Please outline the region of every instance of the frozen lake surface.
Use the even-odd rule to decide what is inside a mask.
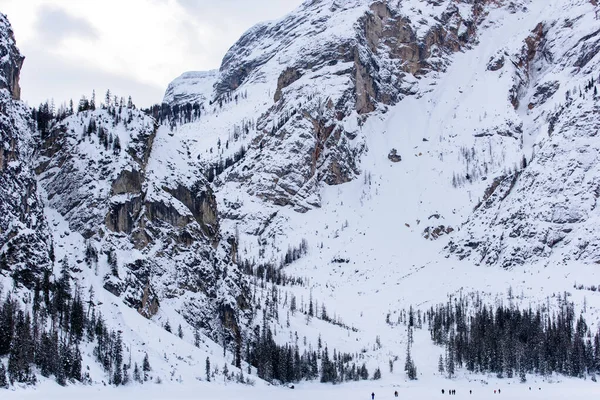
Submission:
[[[225,385],[221,383],[173,384],[150,384],[117,388],[109,387],[93,387],[77,386],[62,388],[51,382],[42,383],[37,388],[2,391],[2,400],[37,400],[55,399],[68,400],[72,399],[83,400],[129,400],[133,399],[152,400],[200,399],[205,400],[230,400],[234,399],[255,400],[275,399],[280,400],[321,400],[344,399],[371,400],[371,393],[375,393],[375,400],[394,400],[394,391],[399,391],[398,399],[424,400],[449,398],[456,399],[512,399],[516,400],[559,399],[595,399],[600,395],[600,387],[596,382],[569,379],[559,383],[539,383],[535,382],[522,384],[497,381],[486,384],[463,381],[442,381],[395,384],[370,381],[338,385],[330,385],[311,383],[295,385],[295,389],[261,385],[253,387],[234,384]],[[456,395],[448,395],[448,389],[456,389]],[[445,384],[445,395],[441,393],[441,384]],[[500,393],[494,392],[500,388]]]

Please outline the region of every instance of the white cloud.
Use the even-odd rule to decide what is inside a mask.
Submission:
[[[21,79],[22,97],[33,105],[53,96],[59,103],[71,98],[77,99],[83,94],[89,95],[90,87],[101,91],[108,87],[122,96],[131,95],[143,106],[160,101],[166,87],[170,81],[185,71],[217,68],[226,51],[244,31],[261,21],[280,17],[300,4],[303,0],[222,0],[218,2],[213,0],[27,0],[0,0],[0,11],[7,13],[14,29],[18,45],[26,58]]]
[[[91,39],[98,39],[98,32],[85,19],[72,16],[62,9],[51,5],[42,5],[37,14],[36,31],[39,35],[40,39],[51,44],[54,43],[60,43],[62,39],[70,37],[85,37]]]

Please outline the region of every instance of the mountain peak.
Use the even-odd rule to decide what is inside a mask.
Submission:
[[[0,14],[0,89],[8,89],[15,100],[19,100],[21,90],[19,84],[20,71],[23,64],[24,59],[16,45],[13,29],[6,15],[1,13]]]

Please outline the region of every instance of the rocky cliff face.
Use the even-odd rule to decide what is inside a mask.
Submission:
[[[599,110],[597,90],[600,42],[600,32],[594,18],[594,5],[580,4],[581,8],[571,8],[570,12],[552,16],[540,22],[514,50],[501,52],[502,63],[495,62],[497,74],[512,73],[514,85],[508,90],[508,99],[521,116],[526,138],[522,161],[513,169],[494,180],[459,235],[459,240],[452,241],[449,248],[462,258],[467,257],[481,264],[497,264],[509,268],[550,258],[555,262],[566,262],[573,260],[596,262],[600,259],[600,244],[595,226],[598,192],[598,179],[597,160],[599,149],[594,139],[599,131]]]
[[[183,132],[215,132],[210,137],[231,147],[244,146],[244,155],[218,174],[214,187],[227,230],[235,226],[252,235],[274,236],[286,229],[281,206],[303,213],[321,206],[322,185],[339,185],[356,179],[361,173],[360,161],[368,148],[362,126],[374,115],[381,115],[410,96],[419,98],[430,90],[427,86],[445,81],[444,74],[454,55],[478,46],[480,32],[496,24],[496,19],[487,17],[495,10],[510,14],[531,13],[527,2],[457,1],[389,2],[359,0],[346,2],[326,1],[305,2],[299,9],[278,21],[258,25],[244,34],[225,56],[209,96],[211,105],[201,124],[184,127]],[[592,22],[598,6],[586,1],[572,1],[570,16],[562,18],[556,12],[562,5],[553,3],[524,37],[505,45],[498,43],[497,53],[487,62],[487,73],[496,75],[506,86],[500,94],[510,108],[504,117],[481,115],[478,122],[465,120],[462,128],[474,132],[471,139],[462,142],[453,140],[457,149],[440,150],[440,158],[459,151],[467,171],[454,177],[457,184],[482,200],[463,227],[449,234],[451,251],[474,261],[511,266],[555,254],[555,248],[568,245],[567,258],[595,260],[595,246],[571,225],[583,227],[594,213],[592,164],[579,160],[577,155],[589,152],[589,142],[576,149],[559,144],[571,140],[573,122],[577,120],[579,135],[594,135],[596,113],[593,70],[598,54],[597,25]],[[557,170],[583,173],[579,180],[563,189],[554,177],[540,172]],[[218,157],[232,153],[232,149],[212,151],[196,151],[206,171]],[[224,118],[230,125],[251,126],[240,135],[217,134]],[[565,205],[565,199],[556,194],[571,190],[567,198],[579,199]],[[176,85],[166,94],[165,101],[172,101]],[[527,211],[532,210],[548,210],[549,216]],[[587,191],[576,189],[583,182]],[[489,188],[479,191],[480,182]]]
[[[161,303],[173,298],[185,298],[180,311],[193,325],[206,328],[207,333],[221,334],[210,329],[219,319],[218,309],[234,306],[236,301],[245,302],[245,284],[239,275],[236,280],[226,280],[222,273],[232,261],[217,254],[227,253],[228,243],[221,239],[216,201],[213,192],[202,175],[187,171],[189,178],[183,181],[171,176],[155,163],[163,156],[154,148],[168,133],[168,128],[155,125],[153,119],[133,108],[111,106],[76,113],[56,123],[43,139],[37,170],[40,182],[46,194],[48,206],[56,210],[68,223],[71,231],[81,234],[95,253],[112,258],[114,264],[105,273],[103,287],[150,318],[157,312]],[[219,287],[233,299],[233,304],[218,291]]]
[[[299,9],[278,21],[259,25],[246,32],[226,54],[210,91],[199,91],[207,110],[200,122],[181,127],[176,134],[189,144],[190,151],[200,160],[207,175],[228,156],[236,161],[219,173],[214,185],[225,232],[240,230],[247,234],[273,238],[286,229],[286,218],[280,212],[281,206],[303,213],[322,205],[321,191],[322,185],[339,185],[356,179],[361,173],[360,160],[367,148],[361,128],[371,112],[385,112],[387,106],[396,104],[406,96],[418,95],[420,77],[443,72],[452,54],[476,43],[478,27],[492,2],[421,2],[417,8],[406,4],[364,0],[344,2],[330,1],[305,2]],[[191,98],[185,79],[179,78],[167,90],[164,101],[179,105],[177,98]],[[193,143],[199,134],[213,143],[200,146]],[[244,150],[243,157],[233,155],[241,146]],[[264,256],[267,262],[273,255],[268,251]]]
[[[456,4],[452,1],[443,5],[423,4],[421,21],[409,16],[403,5],[374,1],[330,2],[306,2],[299,10],[278,22],[257,26],[245,34],[230,50],[224,58],[215,87],[214,97],[218,99],[230,93],[242,92],[265,81],[278,82],[274,90],[274,104],[264,109],[257,121],[258,136],[252,141],[246,160],[255,160],[264,157],[270,162],[243,161],[230,176],[233,181],[244,182],[251,193],[276,205],[290,205],[302,212],[319,205],[318,185],[323,182],[332,185],[348,182],[360,173],[357,162],[364,147],[355,138],[364,114],[375,111],[379,106],[396,104],[402,97],[418,92],[418,77],[431,72],[443,71],[449,55],[466,47],[475,40],[477,25],[481,20],[486,2]],[[264,153],[274,150],[287,162],[281,166]]]
[[[31,119],[28,108],[18,100],[20,95],[19,76],[23,58],[16,47],[12,30],[6,16],[0,14],[0,189],[0,274],[12,275],[16,282],[22,283],[31,288],[35,277],[51,264],[51,244],[48,240],[48,228],[42,204],[38,195],[37,184],[32,168],[37,136],[34,123]]]
[[[23,64],[24,58],[21,54],[16,46],[13,30],[6,16],[2,14],[0,17],[0,31],[2,31],[2,35],[0,43],[0,89],[7,89],[14,100],[20,100],[20,94],[21,90],[19,84],[19,77],[21,68]]]
[[[303,213],[322,205],[321,188],[325,185],[338,185],[352,181],[361,175],[360,161],[367,148],[362,126],[372,114],[381,114],[407,96],[417,96],[428,89],[419,84],[423,77],[435,77],[444,71],[454,53],[469,48],[477,43],[478,30],[489,10],[499,6],[495,1],[458,1],[409,3],[355,0],[346,2],[330,1],[305,2],[299,9],[278,21],[258,25],[244,34],[225,56],[211,91],[201,90],[201,96],[211,98],[201,122],[181,127],[178,134],[190,142],[190,148],[211,176],[213,168],[243,146],[244,153],[222,171],[213,184],[227,228],[235,226],[250,234],[273,236],[285,226],[279,210],[284,207]],[[180,77],[169,87],[164,100],[177,105],[176,98],[192,97]],[[211,146],[198,146],[191,143],[198,134],[214,141]]]

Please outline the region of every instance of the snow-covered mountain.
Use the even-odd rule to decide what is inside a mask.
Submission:
[[[384,128],[364,129],[367,120],[405,118],[404,125],[414,123],[420,117],[408,105],[416,99],[427,112],[427,121],[418,121],[414,133],[421,136],[420,148],[427,144],[429,153],[422,164],[438,169],[436,164],[445,163],[443,185],[451,192],[469,192],[469,202],[460,196],[450,210],[461,213],[444,224],[427,226],[425,236],[434,237],[453,231],[449,251],[474,262],[508,267],[536,261],[560,253],[563,259],[596,260],[594,233],[581,240],[582,231],[593,231],[594,188],[593,157],[579,167],[582,148],[592,157],[588,142],[561,147],[556,141],[569,142],[572,134],[594,137],[598,129],[595,125],[598,57],[596,5],[584,0],[549,2],[541,11],[539,2],[497,2],[421,1],[417,2],[337,1],[305,2],[297,11],[277,21],[259,25],[247,32],[227,53],[218,74],[187,73],[170,85],[164,102],[178,105],[174,98],[190,97],[194,87],[184,83],[191,77],[202,76],[197,100],[209,109],[200,121],[178,127],[174,140],[188,140],[200,133],[204,138],[192,153],[209,165],[232,155],[244,145],[245,156],[223,172],[215,185],[225,228],[231,224],[250,234],[276,228],[268,235],[281,234],[290,224],[281,221],[282,206],[302,213],[322,206],[323,185],[339,185],[380,171],[366,171],[364,155],[372,150],[372,137]],[[383,155],[399,161],[412,146],[408,138],[397,133],[386,136],[390,146]],[[431,209],[411,215],[411,220],[429,221],[446,200],[433,200]],[[562,188],[566,175],[575,180]],[[215,81],[207,91],[206,76]],[[455,65],[470,55],[469,64]],[[219,149],[219,143],[227,143],[227,149]],[[571,175],[578,169],[580,180]]]
[[[549,297],[572,289],[574,284],[600,282],[594,263],[599,260],[600,233],[595,223],[600,174],[596,166],[599,112],[600,10],[594,0],[393,0],[309,0],[281,20],[255,25],[226,53],[219,71],[187,72],[168,85],[163,103],[143,112],[118,97],[79,104],[79,109],[41,117],[19,101],[18,74],[22,59],[5,16],[0,27],[2,119],[0,162],[0,277],[24,299],[48,268],[56,277],[65,264],[82,292],[94,288],[101,300],[93,302],[112,328],[122,330],[131,353],[149,352],[162,377],[192,379],[208,355],[223,363],[254,359],[258,374],[266,374],[254,351],[272,340],[309,353],[322,343],[367,363],[372,370],[404,355],[407,332],[397,326],[409,304],[427,309],[457,293],[480,293],[488,302],[502,302],[507,291],[523,304],[542,304]],[[158,328],[168,321],[182,325],[186,342],[198,329],[205,347],[180,344],[190,356],[177,352],[180,340]],[[425,375],[437,372],[437,347],[420,345],[413,355]],[[592,317],[600,304],[597,290],[578,290],[571,299]],[[209,338],[227,349],[224,357]],[[590,327],[597,330],[597,317],[592,318]],[[92,379],[103,380],[100,370]]]
[[[48,230],[33,168],[38,137],[34,122],[27,107],[20,101],[19,73],[24,58],[17,48],[11,26],[6,17],[0,15],[0,52],[3,56],[0,60],[0,271],[9,270],[31,289],[33,282],[32,277],[50,264],[51,243],[48,239]]]

